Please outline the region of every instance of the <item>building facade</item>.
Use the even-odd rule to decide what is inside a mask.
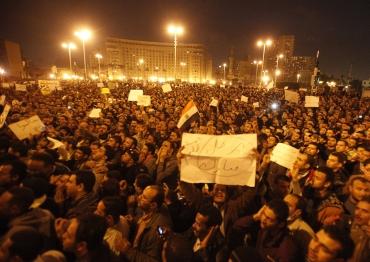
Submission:
[[[113,79],[127,78],[156,80],[163,81],[170,81],[175,79],[181,79],[182,81],[199,82],[203,82],[212,79],[212,62],[203,45],[199,44],[184,44],[180,43],[177,45],[176,70],[175,76],[174,51],[174,47],[173,43],[154,42],[132,40],[116,38],[107,38],[103,52],[104,56],[102,63],[108,78]],[[95,62],[94,68],[98,67]]]
[[[23,65],[20,45],[17,43],[8,40],[0,39],[0,67],[2,67],[6,72],[6,76],[12,78],[18,79],[23,77]]]

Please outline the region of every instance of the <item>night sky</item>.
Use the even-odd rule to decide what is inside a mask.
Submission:
[[[75,40],[73,33],[80,26],[86,25],[94,31],[94,38],[86,47],[91,50],[107,36],[119,37],[138,40],[159,41],[171,41],[171,37],[166,32],[166,27],[169,22],[178,22],[185,26],[186,33],[180,38],[180,42],[204,43],[212,55],[215,65],[227,60],[230,47],[234,46],[237,56],[242,59],[248,55],[254,58],[261,57],[261,51],[255,47],[255,41],[261,37],[272,37],[284,34],[294,34],[296,38],[295,55],[315,55],[317,49],[320,49],[322,71],[338,76],[342,74],[347,75],[350,65],[353,64],[353,76],[362,79],[370,79],[370,0],[298,0],[292,1],[260,0],[256,1],[246,0],[125,0],[0,0],[0,38],[12,40],[20,43],[25,57],[31,59],[36,65],[47,66],[55,63],[62,65],[67,63],[66,52],[59,46],[63,40]]]

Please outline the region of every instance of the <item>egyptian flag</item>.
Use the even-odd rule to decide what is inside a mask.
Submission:
[[[179,129],[183,129],[189,126],[191,125],[189,124],[197,118],[199,118],[199,113],[197,108],[194,102],[192,100],[190,101],[189,101],[182,111],[181,116],[177,124],[177,126]]]

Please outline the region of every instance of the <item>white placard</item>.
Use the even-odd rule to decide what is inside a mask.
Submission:
[[[6,120],[8,114],[11,108],[12,107],[8,104],[6,104],[1,115],[0,116],[0,128],[2,128]]]
[[[2,83],[2,88],[6,88],[6,89],[10,88],[10,84],[8,83]]]
[[[1,95],[0,100],[0,105],[4,105],[5,103],[6,96],[5,95]]]
[[[297,149],[289,145],[282,143],[278,143],[274,148],[272,152],[271,159],[271,161],[289,169],[291,169],[298,156],[299,152],[299,149]]]
[[[256,159],[252,150],[257,147],[257,134],[213,136],[207,135],[190,134],[184,133],[182,140],[182,145],[184,148],[182,152],[185,156],[181,162],[181,180],[192,183],[217,183],[227,185],[244,185],[255,186],[256,163]]]
[[[299,88],[299,91],[302,91],[307,92],[307,88]]]
[[[89,114],[89,117],[92,118],[100,118],[101,110],[101,108],[95,108],[91,110]]]
[[[217,107],[219,102],[218,100],[214,99],[212,99],[211,103],[208,105],[212,106]]]
[[[52,149],[61,148],[59,147],[64,147],[64,146],[63,142],[60,141],[56,139],[49,137],[47,137],[47,141],[48,140],[53,143],[53,145]]]
[[[253,102],[253,107],[256,108],[258,108],[260,106],[259,103],[260,102],[255,102],[254,104]]]
[[[130,90],[128,98],[128,101],[137,101],[137,97],[140,95],[143,95],[143,90]]]
[[[16,84],[15,86],[15,90],[18,91],[27,92],[27,86],[22,84]]]
[[[296,92],[289,90],[284,90],[285,96],[285,100],[286,100],[293,103],[298,103],[299,101],[299,94]]]
[[[101,83],[97,83],[97,87],[99,88],[103,88],[104,86],[104,84],[100,82]]]
[[[319,107],[319,97],[317,96],[305,96],[305,107]]]
[[[164,93],[171,92],[172,90],[171,85],[167,83],[167,84],[162,85],[162,89]]]
[[[249,98],[243,95],[242,95],[240,100],[242,101],[240,102],[246,102],[247,103]]]
[[[22,120],[18,122],[10,124],[9,127],[14,134],[16,135],[19,140],[22,140],[30,137],[31,136],[39,134],[45,130],[45,126],[37,115],[36,115],[26,119]]]
[[[136,98],[138,98],[137,103],[137,105],[142,106],[150,106],[151,104],[151,97],[148,95],[140,95]]]

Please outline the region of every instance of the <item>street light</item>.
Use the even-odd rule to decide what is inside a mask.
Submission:
[[[167,32],[174,35],[174,77],[176,81],[176,72],[177,64],[176,66],[177,60],[177,37],[178,35],[182,35],[184,31],[183,27],[178,25],[169,25],[167,30],[169,31]]]
[[[285,56],[282,54],[280,54],[276,56],[276,66],[275,77],[275,81],[274,85],[276,88],[277,79],[277,75],[278,77],[281,73],[281,71],[279,69],[279,59],[281,59]]]
[[[70,70],[72,73],[72,60],[71,51],[72,49],[76,49],[76,45],[72,42],[67,42],[62,43],[62,48],[67,49],[68,49],[69,58]]]
[[[98,54],[95,54],[96,59],[97,57],[98,63],[98,74],[100,80],[101,72],[100,61],[103,57],[100,53],[96,53]]]
[[[4,76],[6,72],[5,69],[4,70],[1,66],[0,69],[0,80],[3,80],[3,76]]]
[[[298,73],[297,76],[297,83],[299,83],[299,80],[301,76],[302,75]]]
[[[256,71],[255,82],[255,86],[257,86],[258,72],[258,66],[263,63],[262,62],[260,59],[259,61],[255,60],[254,59],[253,64],[256,65]]]
[[[225,63],[222,64],[223,70],[223,79],[225,83],[226,80],[226,70],[227,64]]]
[[[91,34],[92,34],[90,30],[86,29],[81,29],[83,30],[77,31],[73,34],[80,39],[82,43],[83,50],[84,64],[84,76],[86,80],[87,78],[87,73],[86,60],[85,45],[85,41],[89,40],[91,38]]]
[[[264,61],[266,46],[271,46],[272,44],[272,40],[268,39],[264,41],[263,40],[259,40],[257,43],[258,48],[259,47],[263,47],[263,54],[262,61],[261,70],[264,75]]]

